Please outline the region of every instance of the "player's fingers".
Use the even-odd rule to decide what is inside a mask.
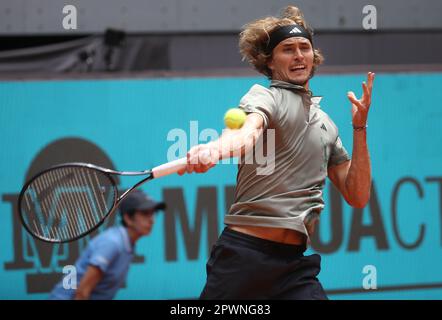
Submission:
[[[355,104],[358,100],[356,98],[354,93],[353,92],[349,92],[347,93],[348,101],[349,99],[351,103]]]
[[[203,164],[200,164],[195,167],[195,172],[199,173],[203,173],[207,171],[208,170],[208,166]]]
[[[350,91],[350,92],[347,93],[347,96],[351,103],[359,107],[360,105],[361,107],[361,105],[358,99],[357,100],[354,93]]]
[[[364,95],[365,98],[369,98],[370,94],[368,87],[365,81],[362,83],[362,87]]]
[[[362,85],[364,94],[363,93],[362,105],[368,109],[371,103],[371,93],[369,89],[367,84],[364,81]]]
[[[212,168],[214,165],[218,163],[219,159],[219,153],[217,152],[211,152],[211,162],[210,164]]]
[[[352,113],[355,114],[358,110],[358,109],[353,103],[352,105]]]
[[[187,165],[193,164],[192,163],[192,149],[190,149],[187,153],[186,155],[187,159]],[[187,168],[186,169],[187,171]]]
[[[190,174],[191,173],[194,171],[194,165],[190,164],[191,165],[187,165],[186,170],[186,172]]]
[[[210,149],[206,148],[201,148],[199,152],[199,163],[203,165],[207,165],[211,163],[212,162],[211,158],[211,154]]]
[[[354,93],[355,92],[349,91],[348,90],[347,95],[350,99],[351,98],[356,99],[356,97]]]
[[[368,77],[368,88],[371,94],[372,89],[375,76],[375,73],[371,72],[369,72]]]
[[[195,172],[200,173],[204,173],[208,170],[207,166],[202,165],[198,167],[198,172],[196,169]]]
[[[190,160],[189,163],[193,165],[196,165],[200,163],[200,154],[202,149],[202,145],[194,145],[189,151],[190,156]]]
[[[201,172],[204,173],[208,171],[208,170],[214,166],[215,165],[207,165],[209,166],[205,166],[203,167]]]
[[[188,165],[197,165],[199,163],[198,154],[198,146],[195,146],[190,149],[188,153],[189,154],[188,161]]]

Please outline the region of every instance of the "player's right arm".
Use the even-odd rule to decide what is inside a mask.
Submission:
[[[216,140],[208,143],[195,146],[190,149],[187,154],[187,165],[185,169],[179,171],[178,174],[190,173],[194,172],[201,173],[205,172],[216,164],[220,160],[227,158],[243,155],[253,148],[264,128],[264,119],[259,113],[249,113],[243,125],[240,129],[225,129],[220,137]]]
[[[93,265],[89,265],[76,291],[75,300],[87,300],[97,285],[101,280],[103,276],[103,271],[99,268]]]

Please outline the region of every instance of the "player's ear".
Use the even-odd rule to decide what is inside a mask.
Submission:
[[[123,213],[123,218],[125,226],[130,227],[134,226],[133,225],[133,223],[132,216],[126,213],[124,215]]]
[[[267,66],[273,73],[274,69],[274,66],[273,57],[270,57],[267,62]]]

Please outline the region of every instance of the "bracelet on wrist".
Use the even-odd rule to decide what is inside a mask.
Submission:
[[[365,130],[368,126],[369,125],[360,126],[356,126],[352,124],[354,130],[356,131],[360,131]]]

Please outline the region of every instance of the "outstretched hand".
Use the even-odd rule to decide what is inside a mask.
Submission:
[[[368,72],[367,79],[367,83],[364,81],[362,84],[363,94],[361,99],[357,99],[354,92],[350,91],[347,93],[348,98],[352,104],[352,122],[355,127],[361,127],[366,126],[368,116],[368,112],[370,107],[373,83],[375,75],[373,72]]]

